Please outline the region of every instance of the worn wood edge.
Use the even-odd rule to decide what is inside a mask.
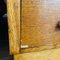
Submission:
[[[56,48],[58,49],[54,49],[42,51],[29,53],[20,54],[14,55],[14,60],[60,60],[60,48]]]
[[[36,52],[40,51],[49,50],[53,49],[60,48],[60,45],[49,45],[47,46],[40,46],[32,48],[27,48],[21,49],[21,53],[25,53]]]
[[[16,54],[20,52],[20,0],[7,0],[7,6],[8,20],[8,26],[9,30],[8,28],[9,34],[9,46],[10,54],[13,55],[11,54]]]

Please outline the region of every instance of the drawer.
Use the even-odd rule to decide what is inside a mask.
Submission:
[[[60,20],[60,14],[59,16],[60,11],[59,13],[60,8],[58,7],[60,7],[59,2],[59,0],[51,1],[53,0],[48,1],[50,0],[29,0],[31,1],[26,0],[22,0],[22,6],[21,10],[22,8],[21,22],[21,44],[27,46],[29,48],[34,48],[39,47],[37,48],[41,47],[43,49],[47,49],[54,48],[60,45],[60,26],[59,28]]]
[[[10,0],[7,1],[8,7],[8,16],[9,32],[9,38],[10,48],[10,52],[11,54],[22,53],[31,52],[43,50],[49,49],[53,48],[60,47],[60,1],[58,0],[52,0],[54,1],[50,0],[21,0],[23,1],[19,0],[15,0],[11,1],[13,0],[8,1]]]

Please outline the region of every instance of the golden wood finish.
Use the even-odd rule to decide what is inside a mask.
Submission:
[[[42,51],[39,52],[29,53],[22,54],[14,55],[14,60],[60,60],[60,48],[58,49],[54,49]]]
[[[51,47],[55,48],[53,47],[60,46],[60,30],[59,32],[58,28],[56,28],[57,23],[60,21],[60,1],[58,0],[52,0],[54,1],[50,0],[22,0],[22,23],[21,21],[22,25],[22,33],[21,31],[22,35],[22,43],[20,44],[24,45],[28,45],[31,49],[31,47],[36,47],[40,46],[40,47],[44,46],[48,48],[47,49],[49,48],[47,46]]]
[[[8,19],[9,31],[9,44],[10,50],[10,54],[14,54],[19,53],[20,49],[20,0],[15,1],[17,0],[7,0],[7,7],[8,15]]]
[[[26,52],[35,51],[48,49],[58,47],[60,47],[60,32],[56,27],[57,24],[60,20],[60,1],[58,0],[52,0],[54,1],[50,0],[22,0],[22,9],[21,24],[22,24],[21,27],[22,31],[21,32],[21,44],[20,46],[20,0],[7,0],[7,4],[8,10],[7,8],[8,12],[8,17],[9,31],[9,36],[10,50],[10,54],[13,54],[20,53],[20,51],[19,53],[20,49],[21,45],[27,45],[28,45],[28,48],[26,49],[21,49],[21,52]]]

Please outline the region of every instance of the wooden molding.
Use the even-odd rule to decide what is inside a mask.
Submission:
[[[10,54],[16,54],[20,52],[20,0],[7,0],[7,7],[8,17],[8,21],[9,35],[9,44],[10,50]]]

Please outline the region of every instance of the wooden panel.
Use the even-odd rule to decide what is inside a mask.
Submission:
[[[22,0],[22,43],[20,44],[24,45],[28,45],[30,47],[45,46],[53,46],[53,48],[60,45],[60,26],[58,26],[60,21],[60,0],[52,0],[54,1],[50,0]]]
[[[14,55],[14,60],[60,60],[60,47],[59,49],[55,49],[42,51],[38,52],[30,53],[20,54]]]
[[[10,50],[10,54],[14,54],[19,53],[20,49],[20,0],[7,0],[7,7],[8,15],[8,19],[9,31],[9,44]]]

